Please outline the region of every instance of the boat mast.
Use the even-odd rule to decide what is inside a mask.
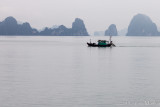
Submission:
[[[112,37],[110,33],[110,39],[109,40],[111,44],[111,39]]]

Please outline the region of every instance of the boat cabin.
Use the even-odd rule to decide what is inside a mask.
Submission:
[[[109,41],[103,40],[98,40],[98,45],[105,45],[109,44]]]

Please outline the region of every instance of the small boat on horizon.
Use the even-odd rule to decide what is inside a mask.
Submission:
[[[113,41],[108,42],[110,41],[102,40],[98,40],[98,44],[96,43],[91,43],[91,40],[89,44],[87,41],[87,45],[91,47],[113,47],[111,46],[115,47],[115,45],[111,42]]]
[[[87,45],[91,47],[113,47],[111,46],[115,47],[117,45],[113,44],[113,42],[111,40],[111,35],[110,37],[110,41],[102,40],[98,40],[98,43],[92,43],[90,38],[90,43],[87,42]]]

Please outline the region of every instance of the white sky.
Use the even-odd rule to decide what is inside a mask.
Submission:
[[[51,27],[54,25],[59,25],[63,24],[67,27],[71,27],[73,21],[76,17],[83,19],[87,29],[90,34],[91,34],[95,31],[102,31],[107,29],[110,24],[116,24],[119,31],[120,30],[128,27],[130,21],[131,21],[132,17],[138,13],[140,13],[148,15],[157,25],[158,26],[160,26],[160,0],[0,0],[0,21],[4,20],[6,17],[11,16],[15,17],[18,21],[24,22],[28,22],[32,25],[31,26],[38,29],[42,29],[44,27]]]

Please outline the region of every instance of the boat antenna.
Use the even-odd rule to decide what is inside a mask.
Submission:
[[[91,44],[91,40],[90,38],[90,42]]]

